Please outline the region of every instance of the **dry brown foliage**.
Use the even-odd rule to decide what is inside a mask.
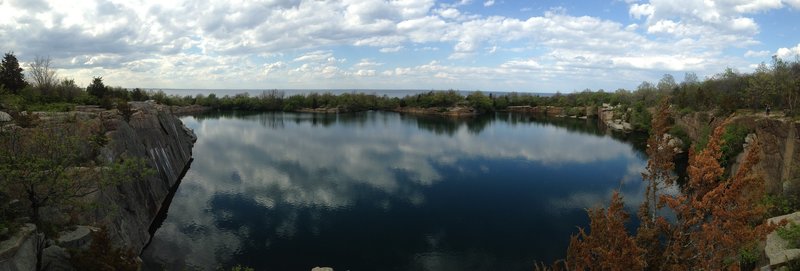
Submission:
[[[639,210],[641,224],[635,237],[628,234],[623,225],[629,218],[623,207],[622,199],[616,191],[608,209],[593,209],[588,211],[590,222],[590,234],[583,229],[571,239],[565,266],[572,270],[740,270],[740,252],[753,249],[778,225],[765,223],[766,207],[760,203],[765,191],[762,177],[751,174],[752,167],[758,162],[759,143],[754,142],[747,152],[743,163],[732,177],[724,178],[724,168],[718,163],[721,156],[722,136],[728,121],[715,128],[705,148],[698,153],[690,152],[687,183],[682,187],[680,194],[672,195],[659,192],[665,187],[674,183],[672,158],[674,154],[663,135],[668,131],[669,104],[662,101],[653,120],[653,131],[648,143],[648,167],[642,178],[648,183],[645,192],[645,200]],[[677,218],[670,222],[658,212],[664,206],[669,207]]]
[[[629,214],[625,212],[622,197],[615,190],[610,205],[607,209],[598,208],[588,210],[591,233],[587,234],[583,228],[579,229],[579,233],[571,238],[566,261],[573,270],[597,269],[602,270],[640,270],[644,268],[645,262],[642,256],[644,251],[638,247],[634,238],[627,233],[624,225],[629,219]]]

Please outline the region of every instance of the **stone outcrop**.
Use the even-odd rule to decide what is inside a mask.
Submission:
[[[36,253],[33,236],[36,226],[32,224],[26,224],[20,229],[12,237],[7,240],[0,242],[0,270],[9,271],[23,271],[34,270],[36,265]]]
[[[9,114],[5,112],[0,111],[0,123],[3,122],[9,122],[13,120],[10,114]]]
[[[792,260],[800,259],[800,248],[789,248],[789,241],[780,237],[777,231],[774,231],[767,236],[764,251],[769,260],[769,264],[771,268],[783,266]],[[779,223],[784,220],[790,223],[800,224],[800,212],[790,214],[771,218],[768,221],[772,223]]]
[[[99,208],[93,216],[99,221],[108,226],[109,235],[116,244],[128,247],[139,253],[151,238],[149,228],[161,209],[169,207],[162,205],[170,192],[188,168],[192,158],[192,147],[196,139],[194,133],[172,114],[168,107],[150,102],[131,102],[133,112],[129,122],[125,122],[119,114],[104,117],[105,126],[111,128],[106,134],[111,140],[102,155],[111,160],[126,156],[145,158],[151,168],[155,169],[156,173],[143,179],[106,188],[97,200],[99,206],[113,206],[109,208]]]
[[[741,116],[734,116],[731,120],[731,125],[741,125],[754,131],[745,138],[745,150],[757,139],[760,145],[759,162],[753,166],[752,173],[764,177],[766,191],[771,194],[793,195],[800,191],[800,164],[796,163],[800,153],[800,140],[798,130],[800,124],[790,119],[778,118],[767,118],[763,116],[745,115]],[[716,117],[709,113],[699,112],[676,118],[676,125],[682,126],[691,140],[697,142],[699,138],[710,134],[711,130],[723,121],[725,117]],[[744,159],[745,151],[738,155],[730,169],[734,173]]]
[[[619,131],[629,132],[633,130],[632,124],[623,120],[623,118],[615,116],[615,111],[616,107],[609,104],[604,104],[600,107],[598,107],[597,111],[597,115],[600,122],[602,124],[606,127],[612,130]]]
[[[123,159],[138,158],[144,159],[149,168],[153,169],[154,174],[135,180],[108,187],[83,199],[98,206],[88,213],[84,213],[77,219],[80,224],[106,227],[108,234],[115,246],[129,248],[138,253],[144,248],[151,238],[151,226],[159,213],[169,206],[163,205],[170,192],[174,190],[191,163],[193,142],[197,141],[194,133],[172,114],[172,108],[152,102],[131,102],[132,114],[127,122],[117,109],[105,110],[97,107],[87,106],[79,108],[75,111],[55,113],[35,113],[38,117],[39,125],[55,125],[76,122],[85,123],[93,127],[102,127],[109,144],[100,149],[98,159],[109,162]],[[69,270],[67,248],[87,248],[91,241],[91,232],[98,228],[83,226],[77,226],[68,231],[62,232],[56,240],[47,240],[48,245],[44,250],[43,261],[64,270]],[[13,245],[9,245],[12,249],[0,251],[0,270],[32,270],[30,263],[35,264],[35,253],[30,236],[34,228],[29,230],[23,229]]]

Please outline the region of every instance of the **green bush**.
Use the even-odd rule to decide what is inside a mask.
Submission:
[[[722,137],[723,143],[721,147],[722,155],[720,163],[722,167],[726,167],[730,165],[733,161],[737,155],[743,151],[743,144],[745,143],[745,139],[748,134],[752,132],[751,130],[741,125],[737,124],[732,124],[727,126],[724,133]]]
[[[768,213],[770,217],[785,215],[794,212],[798,207],[798,203],[797,196],[775,195],[766,195],[762,202],[768,209]]]
[[[789,225],[778,229],[777,231],[779,236],[785,240],[789,241],[789,248],[791,249],[800,248],[800,225],[794,223],[790,223]]]
[[[669,134],[679,139],[683,142],[683,147],[682,147],[684,151],[687,151],[689,146],[691,145],[692,141],[688,134],[683,126],[679,125],[673,125],[670,129]]]
[[[122,101],[118,101],[116,107],[119,110],[126,122],[130,122],[131,117],[133,113],[133,111],[131,107],[128,103],[129,102]]]

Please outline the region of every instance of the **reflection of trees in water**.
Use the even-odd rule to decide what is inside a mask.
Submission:
[[[599,120],[594,118],[582,119],[548,117],[542,114],[503,112],[473,116],[456,117],[429,115],[398,114],[402,122],[414,125],[422,130],[429,131],[435,134],[453,136],[463,125],[470,134],[481,134],[493,121],[507,123],[512,126],[534,124],[563,128],[567,131],[597,136],[609,136],[622,142],[631,143],[638,156],[644,160],[647,134],[643,133],[625,133],[608,130],[600,125]],[[292,121],[296,124],[310,123],[314,127],[319,126],[328,127],[335,124],[363,126],[370,122],[385,121],[394,113],[368,111],[364,112],[331,114],[319,113],[292,113],[274,112],[258,113],[250,111],[213,111],[193,116],[200,122],[206,119],[217,119],[221,118],[236,119],[256,119],[262,126],[276,129],[285,128],[285,121]]]
[[[609,136],[617,140],[631,144],[637,155],[641,159],[646,159],[646,146],[647,134],[639,132],[628,133],[613,131],[602,126],[599,120],[594,118],[582,119],[549,117],[543,114],[513,113],[496,113],[495,120],[509,123],[513,126],[520,124],[536,124],[548,126],[552,126],[566,129],[568,131],[583,134],[598,136]]]
[[[464,125],[470,134],[479,134],[493,121],[493,117],[489,115],[469,116],[454,117],[450,116],[415,115],[408,114],[400,114],[401,121],[406,123],[415,124],[419,129],[429,131],[435,134],[452,136]]]

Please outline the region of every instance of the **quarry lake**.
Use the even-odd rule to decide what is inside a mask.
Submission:
[[[551,262],[565,256],[570,235],[577,232],[576,226],[587,227],[588,219],[584,208],[608,203],[613,189],[620,189],[633,215],[642,197],[641,173],[646,165],[641,136],[608,134],[594,120],[564,119],[505,113],[468,118],[418,116],[387,112],[369,112],[346,114],[252,113],[231,112],[182,117],[182,121],[199,137],[192,152],[195,159],[172,199],[166,217],[143,254],[144,270],[215,270],[240,265],[260,270],[309,270],[320,265],[340,270],[531,270],[537,261]]]

